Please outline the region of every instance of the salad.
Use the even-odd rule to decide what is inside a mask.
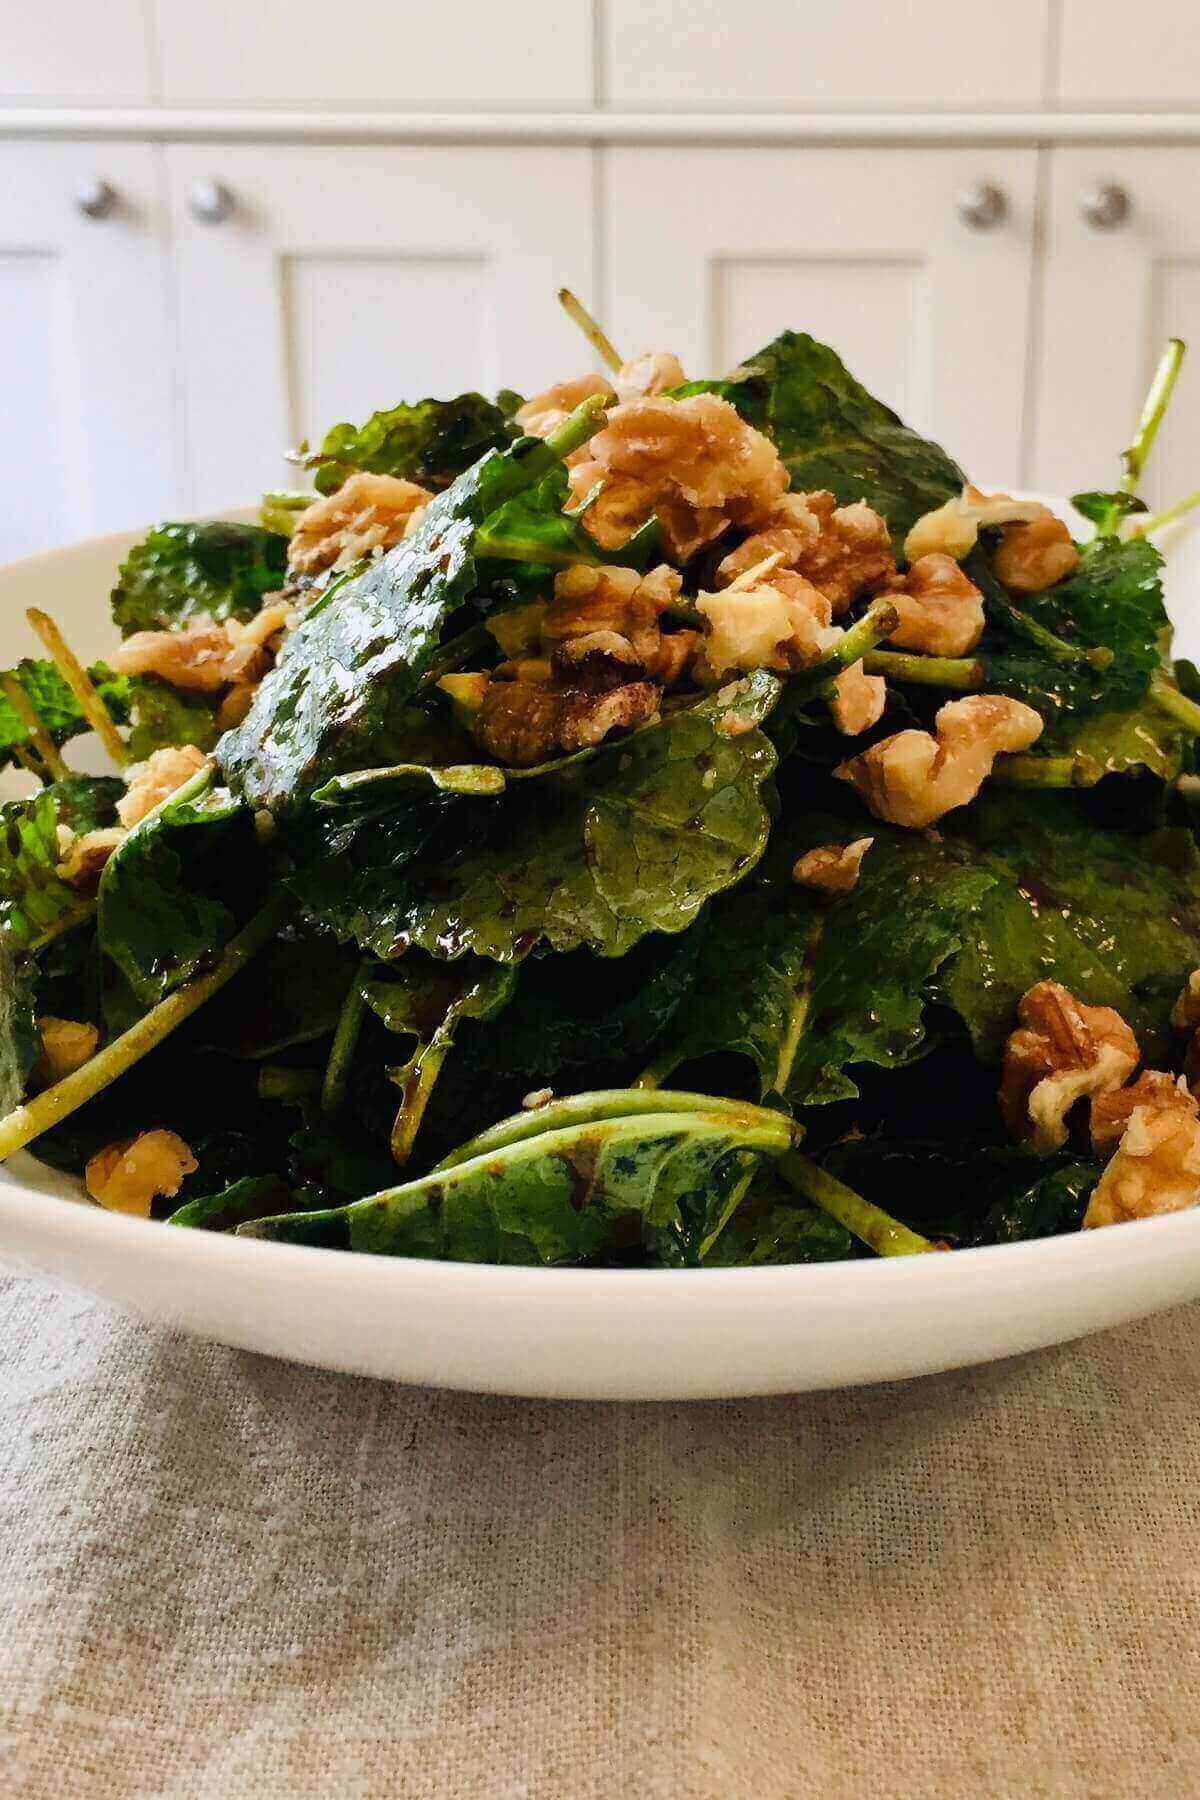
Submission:
[[[533,397],[475,394],[394,406],[294,453],[312,488],[264,496],[259,522],[163,523],[128,554],[110,598],[119,647],[85,670],[48,614],[29,614],[47,654],[0,675],[0,755],[36,779],[4,808],[0,851],[0,1159],[22,1148],[81,1178],[92,1203],[187,1228],[365,1252],[504,1263],[729,1266],[927,1253],[1089,1228],[1200,1204],[1200,859],[1196,849],[1200,675],[1173,657],[1156,534],[1200,495],[1151,517],[1137,489],[1184,354],[1172,340],[1111,490],[1076,494],[1085,542],[1045,505],[988,492],[863,388],[829,347],[790,330],[721,379],[691,379],[670,352],[624,360],[568,293],[600,368]],[[90,730],[104,741],[113,773],[76,773],[70,741]]]

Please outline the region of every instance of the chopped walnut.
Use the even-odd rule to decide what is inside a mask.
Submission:
[[[594,395],[602,395],[607,402],[617,398],[613,386],[603,375],[594,372],[553,386],[528,401],[516,412],[515,419],[529,435],[546,438],[586,399]]]
[[[1001,1113],[1013,1138],[1029,1138],[1037,1154],[1047,1155],[1062,1147],[1068,1138],[1066,1116],[1078,1099],[1110,1093],[1122,1086],[1136,1067],[1141,1055],[1135,1037],[1119,1013],[1108,1007],[1085,1005],[1058,982],[1042,981],[1027,991],[1018,1006],[1019,1028],[1010,1035],[1005,1050],[999,1100]]]
[[[982,594],[950,555],[931,552],[917,559],[904,574],[895,577],[889,587],[889,597],[894,603],[901,622],[891,637],[892,645],[935,656],[960,657],[977,646],[983,633],[985,621]]]
[[[1200,968],[1190,974],[1187,982],[1174,1003],[1171,1015],[1171,1024],[1177,1031],[1193,1031],[1200,1027]]]
[[[1009,526],[1003,530],[993,565],[996,576],[1012,592],[1037,594],[1072,573],[1079,564],[1079,554],[1071,538],[1068,526],[1043,506],[1034,520],[1026,524]]]
[[[314,502],[298,519],[287,549],[289,575],[311,575],[330,568],[343,569],[378,548],[390,548],[408,535],[413,516],[433,498],[432,492],[406,479],[360,471],[350,476],[335,492]]]
[[[126,793],[117,804],[117,810],[122,826],[131,829],[160,803],[203,769],[213,767],[213,759],[194,745],[167,747],[154,751],[147,761],[131,766],[125,773]]]
[[[57,873],[63,881],[86,892],[94,892],[105,864],[125,836],[124,828],[118,826],[97,829],[73,838],[57,866]]]
[[[623,364],[615,379],[616,394],[620,402],[655,396],[685,383],[687,378],[678,357],[669,352],[647,352]]]
[[[909,564],[929,554],[942,553],[961,561],[976,545],[980,527],[1034,521],[1048,510],[1039,502],[1016,501],[1004,493],[986,495],[968,482],[960,494],[916,520],[906,537],[904,552]]]
[[[469,722],[478,743],[499,761],[511,767],[532,767],[555,756],[598,745],[614,731],[631,729],[657,716],[661,690],[652,682],[636,681],[597,692],[524,681],[493,680],[489,682],[479,708]]]
[[[677,572],[662,566],[643,577],[634,570],[618,566],[601,568],[578,566],[561,571],[555,578],[554,598],[546,609],[541,624],[541,645],[550,654],[569,639],[598,631],[613,631],[627,640],[644,663],[653,657],[661,642],[660,617],[665,608],[678,598],[682,582]]]
[[[814,663],[841,638],[841,628],[831,625],[829,603],[819,591],[805,583],[803,598],[784,591],[769,581],[748,588],[698,595],[697,608],[707,625],[696,673],[699,680],[715,685],[732,674],[762,668],[791,673]]]
[[[1117,1148],[1092,1194],[1082,1225],[1090,1229],[1188,1209],[1200,1204],[1200,1120],[1197,1103],[1184,1084],[1163,1076],[1152,1086],[1149,1074],[1127,1092],[1137,1098],[1130,1110]]]
[[[1134,1083],[1097,1096],[1091,1102],[1090,1127],[1093,1148],[1098,1154],[1108,1151],[1116,1146],[1136,1108],[1142,1106],[1158,1109],[1194,1105],[1185,1078],[1161,1071],[1144,1071]]]
[[[676,400],[660,396],[625,402],[610,412],[605,426],[587,445],[587,456],[570,470],[572,500],[580,502],[602,481],[603,489],[582,517],[588,530],[603,548],[619,548],[653,513],[657,513],[672,558],[683,562],[733,522],[750,527],[767,516],[787,485],[788,476],[775,448],[765,436],[744,422],[729,403],[709,393]]]
[[[241,637],[241,628],[233,621],[222,624],[204,620],[178,631],[143,631],[132,634],[109,658],[110,664],[119,674],[153,674],[182,690],[214,693],[230,685],[258,681],[270,665],[270,654],[259,642]]]
[[[864,500],[839,508],[832,493],[821,491],[784,494],[756,531],[718,564],[717,581],[726,586],[766,556],[778,552],[784,560],[777,577],[791,570],[824,592],[838,617],[853,601],[882,587],[895,572],[887,523]]]
[[[233,729],[242,722],[250,710],[259,686],[258,682],[237,684],[229,689],[223,697],[216,711],[214,722],[218,732],[223,733]]]
[[[918,829],[931,825],[949,811],[966,804],[976,796],[999,754],[1024,751],[1040,736],[1044,725],[1039,713],[1019,701],[1000,695],[974,695],[942,705],[934,720],[936,735],[911,728],[885,739],[834,771],[839,777],[852,783],[873,813],[882,820]]]
[[[834,680],[829,705],[835,728],[843,735],[855,737],[875,725],[882,716],[887,702],[886,684],[883,677],[866,675],[861,660],[847,666]]]
[[[98,1046],[100,1034],[96,1025],[47,1015],[36,1020],[41,1042],[41,1052],[32,1071],[32,1079],[41,1086],[50,1085],[83,1066],[94,1054]]]
[[[793,878],[799,883],[819,892],[834,896],[846,895],[856,887],[864,857],[875,841],[873,837],[864,837],[845,844],[833,843],[817,847],[800,857],[793,868]]]
[[[159,1195],[173,1197],[178,1193],[184,1177],[197,1169],[198,1164],[187,1144],[173,1131],[156,1129],[106,1147],[92,1157],[86,1166],[85,1183],[88,1194],[105,1209],[149,1217],[153,1199]]]
[[[235,645],[271,646],[271,641],[278,638],[295,622],[296,614],[292,601],[287,598],[277,598],[266,602],[256,616],[245,622],[232,619],[226,622],[226,632]]]

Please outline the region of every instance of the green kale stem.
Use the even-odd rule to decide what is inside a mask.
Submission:
[[[279,893],[231,940],[212,969],[173,992],[77,1070],[13,1110],[0,1121],[0,1162],[22,1149],[102,1091],[156,1047],[242,969],[275,936],[285,920],[290,904],[287,894]]]
[[[1004,616],[1016,631],[1041,648],[1051,659],[1060,664],[1084,663],[1099,671],[1107,670],[1114,658],[1114,652],[1106,646],[1085,647],[1073,645],[1055,634],[1010,601],[1001,603]]]
[[[563,286],[558,292],[558,299],[565,312],[597,352],[603,362],[614,372],[619,372],[623,365],[623,360],[604,331],[571,290]]]
[[[444,675],[460,668],[479,652],[494,647],[495,641],[484,624],[472,627],[448,641],[439,651],[423,673],[418,684],[421,688],[433,685]]]
[[[1167,713],[1194,735],[1200,735],[1200,705],[1186,696],[1163,676],[1157,673],[1150,679],[1149,698],[1162,710]]]
[[[1129,535],[1133,537],[1146,537],[1177,521],[1200,506],[1200,489],[1197,489],[1169,507],[1157,514],[1144,516],[1137,519]]]
[[[593,395],[588,397],[546,438],[526,452],[522,458],[522,466],[526,473],[532,472],[532,479],[525,484],[529,487],[592,437],[599,430],[606,403],[603,395]]]
[[[356,971],[339,1015],[321,1088],[321,1108],[327,1114],[336,1114],[343,1104],[353,1058],[366,1008],[366,1001],[361,990],[362,968]]]
[[[983,664],[970,658],[952,658],[874,650],[863,656],[864,670],[870,674],[882,675],[897,681],[963,691],[973,691],[982,687],[985,679]]]
[[[388,1073],[390,1077],[401,1089],[403,1097],[393,1124],[390,1140],[391,1153],[397,1165],[403,1165],[409,1158],[427,1106],[439,1074],[453,1043],[453,1031],[438,1030],[430,1041],[419,1043],[408,1063]]]
[[[1075,756],[1061,757],[1041,757],[1034,755],[1017,754],[999,757],[993,770],[992,779],[1003,784],[1031,787],[1042,787],[1058,789],[1092,785],[1086,760]]]
[[[27,945],[29,954],[35,954],[57,938],[81,924],[94,915],[98,904],[94,897],[83,901],[61,915]]]
[[[916,1233],[830,1175],[809,1158],[797,1151],[790,1151],[781,1158],[779,1168],[786,1180],[805,1197],[837,1220],[879,1256],[910,1255],[934,1251],[939,1247],[930,1240]]]
[[[1121,454],[1122,472],[1120,491],[1131,494],[1136,492],[1154,442],[1170,401],[1186,351],[1186,344],[1179,338],[1169,338],[1145,399],[1132,444]]]
[[[899,615],[894,604],[886,599],[876,599],[860,619],[848,628],[827,656],[786,681],[782,704],[790,709],[804,705],[809,699],[831,692],[838,675],[846,668],[861,660],[898,627]]]

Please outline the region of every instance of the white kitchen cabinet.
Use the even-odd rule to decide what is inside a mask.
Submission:
[[[94,0],[35,0],[34,5],[13,2],[0,8],[0,96],[24,101],[113,103],[146,101],[154,95],[153,50],[148,12],[152,0],[106,0],[102,6]]]
[[[1200,40],[1194,7],[1186,0],[1140,0],[1134,13],[1125,0],[1062,0],[1055,88],[1057,98],[1068,105],[1095,109],[1171,105],[1189,109],[1195,107],[1200,86]]]
[[[556,306],[555,291],[563,282],[591,292],[593,268],[592,163],[587,149],[459,147],[316,148],[179,145],[167,150],[176,236],[181,361],[192,505],[201,510],[245,501],[273,483],[297,480],[281,458],[286,446],[405,399],[508,386],[530,391],[580,364],[580,340]]]
[[[604,173],[604,323],[627,355],[647,347],[675,349],[694,376],[723,372],[786,326],[810,332],[836,346],[856,375],[911,423],[939,439],[978,479],[1011,483],[1020,479],[1034,232],[1035,151],[1004,150],[636,148],[608,153]],[[987,185],[1002,194],[1002,216],[987,222]]]
[[[0,318],[4,318],[3,379],[4,422],[0,435],[0,560],[75,538],[130,525],[171,509],[178,499],[173,443],[167,237],[159,155],[149,147],[120,143],[92,144],[0,144]],[[80,200],[88,200],[101,216],[88,216]]]
[[[1052,153],[1036,370],[1034,483],[1052,493],[1115,485],[1120,450],[1128,442],[1143,395],[1167,336],[1176,335],[1193,342],[1192,357],[1156,449],[1143,492],[1158,505],[1200,486],[1200,148],[1059,148]]]

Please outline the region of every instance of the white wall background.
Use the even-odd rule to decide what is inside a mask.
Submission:
[[[241,502],[289,476],[280,452],[290,442],[399,399],[471,385],[534,387],[588,362],[552,300],[564,280],[590,298],[625,348],[675,347],[695,374],[722,368],[787,324],[830,337],[864,378],[985,480],[1071,488],[1108,481],[1163,336],[1200,329],[1200,37],[1184,0],[1143,0],[1134,17],[1118,0],[1014,0],[1003,10],[950,3],[670,0],[459,0],[453,11],[384,0],[104,0],[48,0],[0,14],[0,368],[8,418],[0,439],[0,557],[167,513]],[[1166,499],[1200,481],[1200,408],[1185,385],[1155,467],[1154,496]]]

